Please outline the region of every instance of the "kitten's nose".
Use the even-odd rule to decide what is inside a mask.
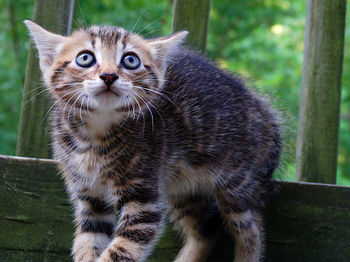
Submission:
[[[112,85],[114,81],[118,79],[119,77],[114,73],[104,73],[100,75],[100,77],[105,83],[108,87]]]

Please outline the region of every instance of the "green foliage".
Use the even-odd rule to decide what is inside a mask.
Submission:
[[[15,9],[16,17],[14,17],[16,24],[19,44],[15,45],[13,40],[17,38],[13,34],[11,26],[9,14],[10,4],[10,0],[6,1],[0,1],[0,22],[1,26],[0,35],[0,117],[0,153],[14,155],[16,147],[17,132],[22,99],[22,94],[21,92],[23,85],[26,61],[26,54],[28,46],[28,35],[22,23],[25,17],[30,17],[33,9],[33,5],[27,5],[27,1],[23,0],[16,1]],[[21,9],[18,8],[20,5]]]
[[[285,145],[282,163],[282,167],[277,175],[279,178],[292,180],[294,178],[297,119],[302,68],[302,57],[305,16],[305,1],[261,1],[257,0],[237,1],[224,0],[212,2],[212,8],[209,31],[208,54],[220,64],[232,71],[237,72],[245,77],[250,84],[256,87],[260,93],[265,94],[280,113],[284,129]]]
[[[77,1],[75,14],[76,16],[73,26],[74,28],[93,24],[106,24],[119,26],[142,35],[148,38],[161,35],[165,32],[170,33],[171,18],[172,10],[172,5],[171,1],[157,0],[136,0],[130,1],[126,0],[116,1],[110,0],[94,1],[88,0],[90,1]]]
[[[272,0],[244,0],[239,1],[225,0],[212,0],[207,50],[208,56],[222,67],[235,72],[243,76],[247,82],[269,98],[281,114],[285,135],[285,150],[282,166],[278,175],[283,179],[293,180],[295,169],[295,154],[300,85],[301,85],[303,41],[304,33],[306,1]],[[9,6],[10,0],[0,1],[0,23],[2,27],[0,34],[0,98],[0,153],[13,155],[15,151],[21,101],[21,92],[23,84],[28,43],[28,36],[22,21],[31,17],[33,5],[24,0],[16,1],[16,23],[18,30],[19,50],[15,50],[12,39],[9,18]],[[75,18],[73,24],[74,28],[94,24],[106,24],[117,25],[141,34],[147,37],[152,37],[169,34],[171,26],[172,0],[122,0],[118,1],[110,0],[95,1],[91,0],[76,0]],[[350,49],[345,48],[340,132],[338,184],[350,185],[350,119]],[[346,43],[345,47],[349,46],[350,36],[350,22],[347,18]]]

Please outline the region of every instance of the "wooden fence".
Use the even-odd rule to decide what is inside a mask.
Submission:
[[[63,182],[58,175],[54,161],[28,158],[0,156],[0,196],[2,200],[0,212],[0,257],[2,261],[72,261],[69,255],[73,237],[72,210],[65,192]],[[266,261],[276,262],[349,261],[350,255],[350,188],[346,187],[322,184],[295,182],[277,182],[281,187],[280,193],[269,205],[266,211]],[[157,262],[167,262],[172,261],[181,245],[178,237],[170,225],[161,238],[154,253],[148,261]],[[231,239],[223,232],[208,262],[232,262],[234,245]]]
[[[300,118],[297,155],[297,176],[299,180],[313,182],[336,183],[336,166],[339,124],[339,114],[344,36],[346,0],[307,0],[307,13]],[[18,157],[0,156],[0,261],[72,261],[69,255],[73,235],[72,210],[53,160]],[[350,188],[332,185],[301,182],[277,182],[282,190],[266,208],[266,257],[264,261],[350,261]],[[28,105],[23,105],[17,150],[17,154],[23,156],[51,158],[47,135],[47,126],[32,119],[42,119],[49,105],[41,97],[37,97]],[[190,44],[200,50],[205,51],[210,5],[210,0],[174,0],[173,30],[177,31],[184,28],[190,31]],[[74,0],[36,0],[33,19],[45,27],[59,33],[69,33],[74,5]],[[180,247],[179,238],[169,225],[149,261],[160,262],[172,261]],[[233,261],[233,240],[223,232],[208,261],[219,262]],[[36,88],[35,83],[41,82],[35,50],[31,47],[28,60],[24,94]]]

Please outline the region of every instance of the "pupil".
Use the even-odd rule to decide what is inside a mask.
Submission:
[[[85,62],[88,58],[88,56],[86,55],[85,56],[84,54],[83,59]]]
[[[129,57],[128,59],[130,63],[133,63],[134,62],[134,58],[133,57]]]

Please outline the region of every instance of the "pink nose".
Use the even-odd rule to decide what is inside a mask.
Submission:
[[[114,73],[104,73],[100,75],[100,77],[105,83],[108,87],[112,85],[114,81],[116,81],[119,77]]]

